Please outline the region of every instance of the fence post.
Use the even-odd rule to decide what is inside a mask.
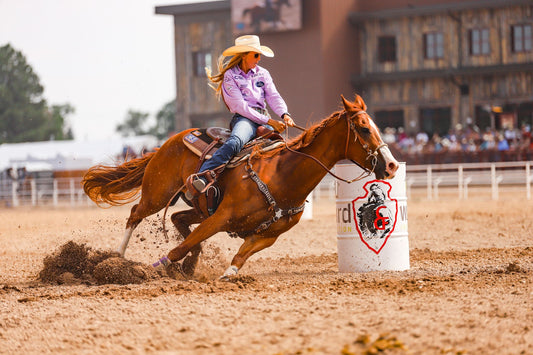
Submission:
[[[532,176],[530,173],[530,164],[528,161],[526,164],[525,170],[526,168],[526,189],[527,199],[530,200],[531,198],[531,182],[533,177]]]
[[[432,170],[431,166],[428,166],[427,169],[427,198],[428,200],[432,200]]]
[[[464,199],[468,199],[468,186],[471,181],[472,181],[472,177],[468,176],[470,177],[465,178],[464,183]]]
[[[442,181],[443,180],[440,176],[439,178],[435,179],[434,184],[434,192],[435,200],[439,200],[439,185]]]
[[[57,179],[53,179],[53,205],[56,206],[58,205],[58,184]]]
[[[70,196],[70,201],[72,206],[76,205],[75,204],[75,194],[74,183],[74,179],[70,178],[69,180]]]
[[[464,195],[463,188],[463,166],[461,165],[459,165],[458,170],[458,187],[459,199],[463,199]]]
[[[495,164],[491,164],[491,177],[492,195],[492,199],[494,200],[498,200],[499,198],[499,194],[498,187],[499,183],[503,180],[503,177],[501,176],[496,177],[496,169]]]
[[[32,206],[36,206],[37,204],[37,192],[36,183],[35,179],[31,179],[30,183],[31,189],[31,194]]]
[[[18,207],[19,205],[19,201],[17,193],[18,186],[18,182],[17,181],[13,181],[12,184],[12,203],[13,207]]]

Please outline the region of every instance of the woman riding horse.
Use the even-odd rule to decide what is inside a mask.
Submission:
[[[223,276],[230,277],[238,272],[250,256],[274,244],[278,237],[298,223],[307,197],[336,162],[345,159],[355,162],[378,179],[393,178],[399,166],[381,137],[378,129],[366,111],[366,106],[361,97],[356,96],[354,103],[342,98],[343,108],[308,129],[299,136],[274,150],[252,154],[246,163],[224,171],[217,181],[222,197],[219,207],[213,215],[207,217],[193,208],[172,213],[171,221],[185,239],[159,261],[164,265],[181,261],[186,272],[192,274],[201,251],[201,243],[216,233],[224,231],[240,236],[244,241]],[[196,129],[190,129],[179,133],[167,140],[159,150],[117,166],[95,166],[87,172],[82,183],[86,193],[94,202],[119,205],[134,201],[141,190],[141,200],[132,207],[118,252],[123,256],[133,232],[143,219],[165,208],[179,192],[181,197],[185,181],[196,169],[199,159],[183,142],[184,138]]]
[[[259,37],[254,35],[239,36],[235,41],[235,45],[225,50],[219,60],[219,74],[212,76],[208,72],[208,77],[213,84],[218,97],[222,96],[227,107],[234,115],[230,125],[232,131],[230,136],[222,146],[215,152],[211,158],[203,163],[197,174],[191,176],[192,184],[198,193],[205,192],[209,177],[213,176],[210,171],[226,163],[241,150],[246,143],[256,136],[256,131],[259,126],[267,124],[279,133],[285,129],[285,124],[293,126],[294,122],[287,111],[287,105],[276,89],[270,74],[266,69],[257,65],[262,55],[273,58],[274,54],[270,48],[260,45]],[[272,119],[266,109],[266,103],[283,119],[285,123]],[[187,197],[190,201],[194,196],[194,191],[188,191]],[[225,62],[224,58],[232,55],[230,60]]]

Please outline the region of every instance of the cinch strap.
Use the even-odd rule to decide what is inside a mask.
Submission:
[[[281,217],[286,216],[291,216],[299,213],[303,211],[305,207],[305,203],[298,207],[285,210],[278,208],[276,202],[274,198],[271,194],[269,190],[267,185],[261,180],[257,174],[252,168],[249,160],[246,165],[246,169],[252,180],[257,184],[260,191],[262,192],[270,206],[269,209],[272,209],[274,211],[274,215],[271,219],[266,221],[262,223],[255,229],[254,233],[259,233],[269,228],[271,224],[277,222]]]

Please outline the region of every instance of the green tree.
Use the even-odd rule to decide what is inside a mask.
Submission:
[[[72,130],[66,119],[67,116],[75,112],[75,110],[69,103],[61,105],[52,105],[52,107],[48,109],[48,113],[49,117],[48,121],[49,127],[48,135],[53,139],[58,140],[62,140],[73,139],[73,135]]]
[[[142,128],[147,126],[149,119],[149,114],[142,112],[130,109],[125,117],[124,121],[116,126],[116,131],[123,136],[138,135],[149,134],[155,136],[159,139],[166,139],[175,129],[175,115],[176,109],[175,104],[175,100],[172,100],[164,105],[158,112],[155,118],[156,122],[153,126],[147,129]]]
[[[23,54],[8,44],[0,47],[0,143],[7,143],[37,141],[53,139],[72,139],[72,132],[66,125],[66,115],[71,114],[74,110],[69,104],[49,107],[43,96],[44,89],[33,69],[27,62]]]
[[[155,125],[149,131],[149,133],[155,136],[159,139],[166,139],[171,133],[175,131],[175,119],[176,107],[175,100],[171,100],[171,101],[165,104],[156,115],[156,121]]]
[[[145,124],[150,114],[129,109],[127,114],[123,123],[118,124],[116,127],[116,131],[120,133],[124,137],[132,135],[134,136],[139,135],[147,134],[149,131],[142,129]]]

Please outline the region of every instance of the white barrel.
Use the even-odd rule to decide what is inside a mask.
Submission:
[[[313,192],[311,192],[308,196],[305,203],[305,207],[303,213],[301,217],[301,220],[312,220],[313,218]]]
[[[361,180],[348,184],[341,181],[337,181],[336,204],[338,262],[339,272],[363,272],[389,270],[399,271],[410,269],[409,255],[406,184],[406,165],[402,161],[394,178],[389,180],[378,180],[372,175]],[[352,179],[360,175],[363,171],[360,167],[354,164],[336,164],[335,173],[341,177],[348,179]]]

